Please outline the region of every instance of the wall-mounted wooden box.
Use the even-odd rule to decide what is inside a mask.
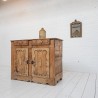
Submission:
[[[70,24],[70,34],[71,38],[81,38],[82,36],[82,22],[76,20]]]

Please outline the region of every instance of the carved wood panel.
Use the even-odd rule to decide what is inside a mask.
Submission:
[[[32,48],[32,59],[34,62],[34,64],[32,66],[32,76],[34,76],[44,78],[49,78],[49,48]]]
[[[14,45],[18,46],[21,45],[25,45],[25,46],[29,44],[28,41],[14,41]]]
[[[55,73],[56,75],[62,72],[62,65],[61,67],[62,63],[62,57],[58,57],[56,58],[55,59]]]
[[[28,58],[28,48],[16,48],[15,53],[16,53],[15,56],[15,74],[17,75],[28,76],[28,66],[27,62]]]
[[[32,40],[31,44],[33,45],[37,45],[35,46],[40,45],[49,45],[50,44],[50,40],[48,39],[37,39],[39,40],[33,39],[35,40]]]

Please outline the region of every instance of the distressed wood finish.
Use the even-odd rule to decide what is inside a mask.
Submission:
[[[28,63],[27,65],[28,59],[28,48],[16,48],[15,55],[15,72],[17,75],[28,76]]]
[[[14,79],[28,81],[40,83],[52,85],[56,85],[57,82],[62,79],[62,40],[60,39],[55,38],[52,38],[48,39],[39,39],[23,40],[15,40],[11,41],[11,79]]]
[[[32,76],[40,77],[45,78],[49,78],[49,48],[32,48],[32,62],[31,60],[32,66]]]

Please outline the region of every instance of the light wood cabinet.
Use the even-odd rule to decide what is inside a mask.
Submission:
[[[62,79],[62,40],[57,38],[49,38],[45,39],[37,39],[21,40],[15,40],[11,41],[11,79],[16,80],[20,80],[34,82],[41,83],[45,84],[54,85],[60,80]]]

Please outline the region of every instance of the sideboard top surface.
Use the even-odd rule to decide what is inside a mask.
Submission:
[[[47,40],[45,39],[50,40],[59,40],[64,41],[62,39],[56,38],[46,38],[44,39],[21,39],[15,40],[11,40],[11,42],[15,41],[19,41],[28,40],[28,41],[35,40]]]

